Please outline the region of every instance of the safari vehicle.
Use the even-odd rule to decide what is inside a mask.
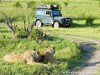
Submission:
[[[51,25],[55,28],[58,28],[62,26],[69,27],[72,21],[72,19],[67,17],[62,17],[62,15],[59,9],[58,5],[39,5],[36,7],[35,16],[35,25],[39,27],[43,26],[44,25]]]

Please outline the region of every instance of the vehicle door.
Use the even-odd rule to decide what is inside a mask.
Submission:
[[[49,25],[53,24],[53,17],[51,11],[52,10],[46,10],[45,13],[45,15],[43,20],[45,24]]]

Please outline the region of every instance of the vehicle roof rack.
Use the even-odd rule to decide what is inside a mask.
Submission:
[[[37,8],[42,9],[59,9],[58,5],[53,5],[41,4],[42,5],[37,5],[36,8],[39,9]]]

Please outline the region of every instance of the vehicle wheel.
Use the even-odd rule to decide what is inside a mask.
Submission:
[[[55,28],[59,28],[60,27],[60,23],[58,22],[54,22],[53,27]]]
[[[41,27],[42,26],[42,22],[39,20],[37,20],[35,24],[37,27]]]

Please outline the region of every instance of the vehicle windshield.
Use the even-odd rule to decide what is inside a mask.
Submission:
[[[52,10],[53,17],[54,16],[62,16],[61,12],[58,10]]]

